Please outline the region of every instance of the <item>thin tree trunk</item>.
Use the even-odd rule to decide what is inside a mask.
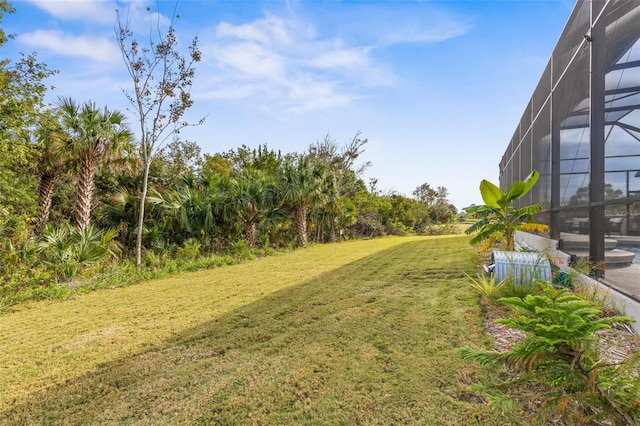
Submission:
[[[140,267],[141,263],[142,237],[143,228],[145,212],[145,205],[146,197],[148,189],[148,181],[150,165],[151,161],[145,161],[145,167],[144,172],[142,192],[140,202],[140,208],[137,233],[136,236],[136,267]]]
[[[255,236],[256,232],[256,212],[257,208],[251,201],[247,201],[244,206],[245,210],[244,231],[245,239],[251,249],[254,245]]]
[[[95,171],[95,162],[93,153],[84,153],[81,159],[80,169],[78,178],[76,200],[76,224],[79,229],[85,229],[89,227],[93,200],[94,179]]]
[[[256,230],[256,226],[255,222],[251,220],[247,220],[245,224],[245,238],[250,248],[253,248],[254,244]]]
[[[50,215],[53,195],[57,173],[53,172],[45,172],[40,177],[38,194],[39,194],[40,215],[35,225],[35,232],[38,233],[44,226],[48,220]]]
[[[306,205],[301,205],[296,208],[295,214],[296,222],[296,229],[298,240],[298,245],[301,247],[305,247],[307,242],[306,209]]]
[[[335,218],[332,218],[328,221],[330,222],[329,227],[330,227],[329,232],[329,242],[335,242],[336,240],[336,233]]]

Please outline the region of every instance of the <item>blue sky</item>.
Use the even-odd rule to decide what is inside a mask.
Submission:
[[[198,65],[193,91],[195,104],[188,115],[192,120],[207,115],[204,125],[182,131],[181,137],[197,142],[205,153],[221,152],[244,145],[252,147],[264,144],[284,152],[302,151],[328,134],[342,145],[358,132],[369,141],[361,160],[373,162],[364,178],[377,177],[379,189],[408,195],[423,182],[448,188],[451,201],[459,208],[482,202],[477,189],[481,178],[498,182],[498,164],[573,7],[574,0],[432,1],[248,1],[182,0],[178,2],[176,28],[183,47],[197,34],[203,59]],[[16,34],[16,39],[4,47],[0,57],[15,57],[20,52],[37,52],[39,59],[61,72],[49,81],[56,88],[48,94],[50,101],[62,96],[126,111],[129,106],[121,90],[131,87],[114,38],[115,1],[12,0],[16,13],[3,18],[4,31]],[[170,16],[175,1],[121,1],[120,9],[130,7],[133,31],[143,39],[153,10]]]

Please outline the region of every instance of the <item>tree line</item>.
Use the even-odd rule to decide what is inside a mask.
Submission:
[[[447,199],[447,188],[421,184],[409,198],[401,194],[379,192],[375,178],[367,186],[362,177],[370,163],[359,161],[368,141],[359,132],[342,146],[328,134],[301,152],[281,153],[263,144],[253,148],[244,145],[224,153],[203,154],[197,142],[182,140],[177,129],[185,125],[180,116],[192,103],[187,95],[193,75],[193,65],[200,58],[195,38],[186,62],[180,59],[172,29],[162,41],[142,49],[125,24],[116,29],[124,59],[135,81],[141,81],[140,69],[149,72],[158,55],[169,55],[178,65],[174,74],[164,74],[153,91],[146,87],[126,95],[133,104],[143,105],[135,117],[143,130],[136,137],[126,114],[93,101],[60,97],[53,105],[45,102],[47,78],[58,73],[37,60],[37,54],[23,55],[19,61],[0,60],[0,260],[0,277],[3,282],[3,294],[33,283],[68,281],[86,271],[135,259],[138,266],[159,256],[192,258],[237,250],[274,249],[334,242],[346,239],[398,234],[443,232],[434,225],[451,223],[457,212]],[[166,119],[166,135],[153,126],[146,127],[149,111],[142,107],[162,105],[168,99],[167,110],[157,109],[154,123]],[[0,0],[0,18],[14,11],[8,2]],[[0,46],[11,40],[0,28]]]

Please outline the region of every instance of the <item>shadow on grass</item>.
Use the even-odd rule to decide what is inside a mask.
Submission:
[[[281,290],[158,344],[147,350],[107,364],[22,400],[0,414],[0,423],[14,424],[334,424],[515,424],[513,420],[489,409],[481,398],[466,390],[479,368],[459,361],[455,348],[467,343],[481,345],[484,340],[477,299],[466,284],[464,273],[474,272],[478,257],[465,238],[442,238],[410,242],[376,253],[299,285]]]

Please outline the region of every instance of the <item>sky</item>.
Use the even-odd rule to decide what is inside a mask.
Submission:
[[[243,145],[254,147],[264,144],[283,153],[301,152],[328,135],[342,146],[358,134],[368,140],[360,160],[372,162],[363,179],[376,178],[378,190],[409,195],[422,183],[448,188],[450,201],[459,208],[482,202],[478,188],[482,178],[498,184],[498,165],[576,1],[572,0],[343,1],[337,0],[289,1],[213,0],[146,1],[56,0],[10,0],[17,13],[3,17],[2,27],[17,37],[0,49],[0,58],[17,58],[20,53],[36,52],[39,60],[60,72],[46,82],[55,87],[46,97],[52,103],[59,97],[70,97],[79,102],[89,101],[125,112],[134,130],[135,120],[123,91],[132,88],[115,39],[116,8],[129,15],[134,36],[143,42],[152,22],[167,23],[176,9],[174,24],[181,48],[185,49],[196,36],[203,60],[197,64],[192,93],[195,102],[185,118],[194,122],[206,116],[203,125],[182,130],[180,138],[199,143],[203,153],[225,152]]]

